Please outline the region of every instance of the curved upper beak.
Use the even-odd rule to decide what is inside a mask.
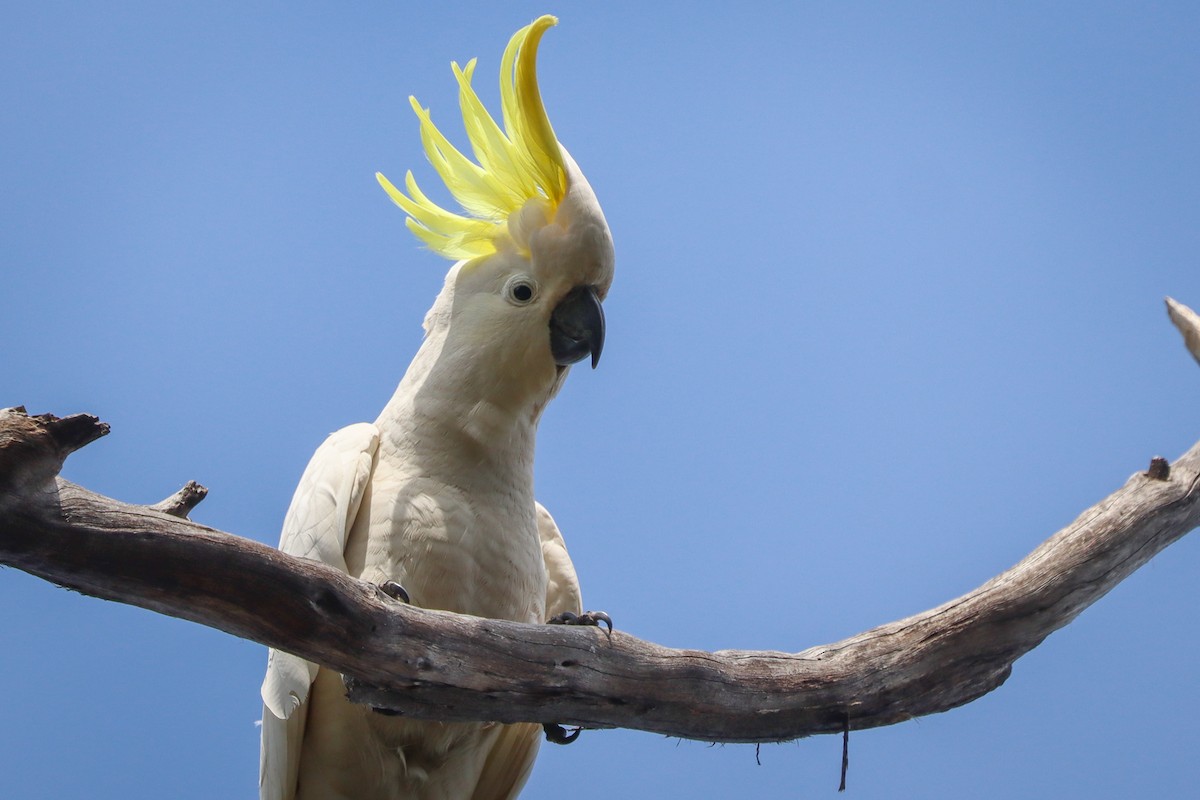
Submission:
[[[593,369],[597,366],[603,347],[605,335],[605,326],[603,310],[595,288],[590,286],[579,286],[567,294],[553,310],[550,320],[550,347],[556,364],[563,366],[574,364],[590,354]]]

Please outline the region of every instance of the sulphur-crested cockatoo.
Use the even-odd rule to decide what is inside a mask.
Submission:
[[[539,40],[557,20],[546,15],[514,34],[503,55],[500,79],[503,131],[487,112],[470,84],[476,61],[452,65],[474,162],[451,145],[413,98],[427,157],[467,215],[456,214],[431,202],[408,172],[404,192],[378,174],[385,192],[408,214],[407,225],[431,250],[456,261],[424,322],[425,339],[391,399],[373,424],[355,424],[334,433],[317,450],[301,479],[283,525],[281,549],[293,555],[317,559],[373,584],[400,583],[416,606],[527,623],[542,623],[562,612],[581,612],[580,593],[574,570],[553,519],[533,498],[534,437],[541,413],[561,385],[570,365],[588,356],[595,367],[605,338],[602,307],[612,279],[614,258],[610,231],[590,186],[556,138],[540,99],[535,64]],[[263,688],[261,796],[264,800],[392,800],[396,798],[507,798],[517,795],[530,770],[542,732],[537,725],[453,724],[411,720],[348,703],[340,674],[272,649]]]

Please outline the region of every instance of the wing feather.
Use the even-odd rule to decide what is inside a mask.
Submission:
[[[577,614],[582,613],[581,590],[577,576],[560,531],[554,520],[545,507],[536,502],[537,521],[543,556],[547,573],[547,590],[545,612],[548,620],[564,611],[570,611]]]
[[[374,425],[361,423],[346,427],[330,435],[313,455],[298,485],[284,520],[279,549],[291,555],[316,560],[346,571],[344,552],[347,535],[355,520],[372,473],[380,433]],[[261,690],[263,702],[260,790],[262,800],[288,800],[293,798],[306,717],[304,706],[318,666],[299,657],[276,649],[269,649],[267,672]]]
[[[485,763],[471,800],[512,800],[518,796],[530,773],[539,748],[542,731],[541,726],[533,723],[516,723],[503,726],[487,755]]]

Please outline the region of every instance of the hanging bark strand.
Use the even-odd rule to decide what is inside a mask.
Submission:
[[[22,409],[0,410],[0,562],[95,597],[137,605],[296,653],[345,674],[352,700],[428,719],[552,722],[599,728],[628,727],[686,738],[725,742],[768,742],[886,725],[963,705],[1004,683],[1014,661],[1200,522],[1200,442],[1168,468],[1158,461],[1044,543],[1019,564],[966,595],[923,613],[799,653],[729,650],[714,652],[670,649],[615,631],[610,641],[597,629],[519,624],[417,609],[322,564],[296,559],[264,545],[181,519],[198,499],[196,489],[158,505],[181,515],[104,498],[55,476],[66,454],[108,431],[95,417],[28,417]],[[1186,337],[1200,335],[1195,319],[1172,309],[1172,318]]]

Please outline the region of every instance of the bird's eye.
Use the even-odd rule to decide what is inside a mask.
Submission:
[[[506,290],[506,295],[509,301],[517,305],[527,305],[535,299],[537,292],[536,284],[528,278],[524,277],[518,277],[509,281]]]

